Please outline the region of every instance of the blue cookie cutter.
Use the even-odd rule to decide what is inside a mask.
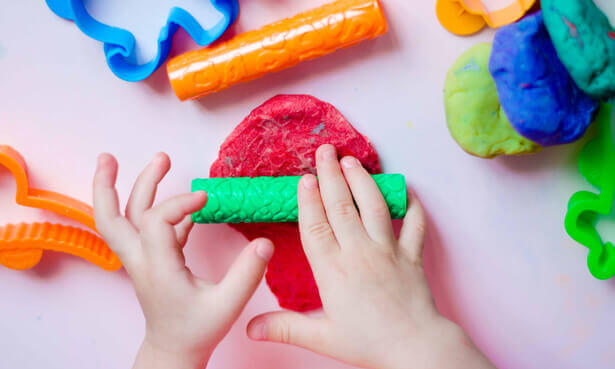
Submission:
[[[197,20],[187,11],[178,7],[173,7],[170,12],[165,26],[161,29],[158,39],[158,48],[156,58],[144,64],[135,64],[135,37],[127,30],[106,25],[95,20],[87,11],[82,0],[46,0],[48,7],[57,15],[68,20],[74,21],[78,28],[89,37],[104,43],[104,50],[107,62],[111,70],[117,77],[130,82],[139,81],[148,77],[162,65],[168,56],[171,48],[173,36],[180,26],[190,35],[195,42],[201,46],[205,46],[218,39],[235,20],[238,16],[239,8],[237,0],[209,0],[212,4],[223,16],[222,20],[208,29],[203,29]]]

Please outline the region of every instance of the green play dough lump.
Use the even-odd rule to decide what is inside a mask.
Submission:
[[[515,131],[510,124],[499,102],[495,84],[488,70],[488,65],[491,49],[491,44],[482,43],[474,46],[463,54],[448,71],[444,89],[444,98],[447,123],[451,135],[465,151],[473,155],[485,158],[491,158],[501,155],[529,154],[539,150],[540,146],[524,138]]]
[[[544,21],[553,43],[561,60],[578,86],[587,94],[597,99],[608,99],[615,96],[615,30],[604,13],[598,8],[592,0],[542,0],[542,5]]]

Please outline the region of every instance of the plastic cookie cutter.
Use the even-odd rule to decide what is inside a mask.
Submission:
[[[568,202],[568,211],[565,218],[565,229],[573,239],[587,247],[589,251],[587,262],[589,270],[594,277],[600,279],[608,279],[615,275],[615,248],[611,242],[604,242],[595,226],[596,221],[599,215],[607,215],[611,213],[615,191],[615,145],[611,120],[611,106],[603,103],[596,120],[598,132],[596,137],[583,148],[578,160],[580,172],[589,182],[600,190],[598,194],[586,191],[581,191],[574,194]]]
[[[198,21],[187,11],[178,7],[173,7],[170,11],[166,24],[159,33],[157,54],[154,59],[144,64],[138,64],[134,63],[136,48],[135,37],[129,31],[103,24],[94,19],[87,11],[82,0],[46,0],[48,7],[57,15],[68,20],[72,20],[82,32],[91,38],[104,43],[104,51],[108,65],[114,74],[124,80],[133,82],[145,79],[160,67],[167,58],[171,48],[173,36],[180,26],[188,33],[197,44],[205,46],[218,39],[235,20],[238,15],[239,9],[237,0],[209,0],[216,10],[222,14],[222,18],[218,23],[207,29],[202,28]]]
[[[259,30],[243,33],[226,42],[213,47],[189,52],[173,58],[167,64],[167,70],[172,88],[180,100],[195,99],[242,82],[253,80],[266,74],[289,68],[303,61],[313,59],[356,44],[385,34],[388,28],[387,22],[379,0],[339,0],[297,15],[265,26]]]
[[[15,225],[0,226],[0,264],[12,269],[22,270],[34,267],[40,260],[44,250],[52,250],[71,254],[82,258],[110,271],[119,269],[121,265],[119,258],[112,252],[101,238],[94,234],[75,227],[46,223],[22,223]],[[7,145],[0,145],[0,165],[5,167],[13,174],[16,184],[16,203],[24,206],[52,211],[81,223],[96,232],[92,207],[80,201],[52,191],[30,188],[25,161],[17,151]]]
[[[459,35],[469,35],[478,32],[487,25],[492,28],[497,28],[514,22],[521,18],[536,2],[536,0],[515,0],[507,6],[498,10],[491,11],[485,6],[481,0],[436,0],[436,14],[442,26],[452,33]]]
[[[208,201],[203,209],[193,214],[192,218],[195,223],[261,223],[284,222],[298,222],[297,187],[300,176],[282,176],[280,177],[245,177],[196,179],[192,181],[191,191],[205,191],[208,195]],[[390,214],[393,219],[399,219],[404,217],[407,209],[406,184],[404,176],[400,174],[378,174],[372,176],[380,190],[388,206]]]

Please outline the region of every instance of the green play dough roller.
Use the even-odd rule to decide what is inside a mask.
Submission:
[[[286,176],[282,177],[250,177],[194,179],[191,188],[192,192],[199,191],[205,191],[208,195],[208,199],[204,208],[192,215],[194,223],[259,223],[298,222],[297,187],[300,176]],[[372,176],[383,195],[393,219],[404,218],[407,208],[406,185],[404,176],[400,174],[378,174]]]

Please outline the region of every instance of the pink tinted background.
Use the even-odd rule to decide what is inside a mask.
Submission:
[[[171,91],[163,68],[144,83],[126,83],[112,76],[105,63],[101,45],[80,34],[74,25],[53,15],[42,1],[12,1],[0,13],[0,142],[12,145],[26,157],[34,186],[64,192],[90,203],[90,184],[97,154],[108,150],[120,159],[119,192],[125,201],[135,176],[156,151],[166,150],[175,165],[161,187],[159,199],[188,190],[191,178],[206,175],[222,141],[251,109],[277,93],[308,93],[336,105],[360,131],[372,138],[387,172],[403,172],[422,198],[429,213],[429,233],[425,254],[426,271],[438,305],[443,313],[465,327],[480,348],[501,368],[612,368],[615,354],[612,349],[615,297],[615,281],[599,282],[590,276],[585,266],[586,250],[570,239],[563,229],[563,218],[569,196],[578,189],[590,189],[576,170],[576,157],[584,142],[548,149],[534,156],[481,160],[463,153],[447,132],[442,102],[442,89],[446,71],[458,55],[475,43],[492,39],[492,30],[463,39],[446,32],[435,19],[434,1],[383,0],[391,27],[389,35],[194,102],[180,103]],[[143,317],[125,272],[109,273],[74,257],[46,252],[39,267],[21,273],[0,267],[0,358],[0,368],[117,368],[130,366],[143,334]],[[256,314],[277,308],[275,299],[263,283],[211,361],[210,368],[343,368],[347,366],[296,348],[248,341],[244,332],[247,321]],[[240,235],[225,225],[197,226],[186,249],[189,266],[199,275],[219,279],[245,243]],[[243,32],[326,1],[241,0],[242,15],[233,32]],[[43,220],[71,223],[49,213],[15,206],[13,179],[0,169],[0,223]],[[157,6],[164,17],[166,2],[160,1],[143,12],[121,20],[117,24],[137,27],[152,46],[162,19],[147,16]],[[173,54],[195,47],[183,33],[179,33]],[[144,56],[154,51],[149,45],[142,50]],[[103,6],[101,1],[89,1],[90,6]],[[609,14],[615,14],[615,5],[609,4]]]

